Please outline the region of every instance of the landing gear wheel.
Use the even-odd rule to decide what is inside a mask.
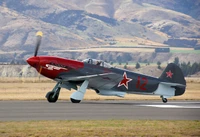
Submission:
[[[70,98],[72,103],[80,103],[82,101],[80,100],[76,100],[72,98]]]
[[[48,102],[53,103],[54,103],[58,100],[58,96],[57,93],[54,97],[54,92],[48,92],[46,96],[46,97],[48,101]]]
[[[163,103],[167,103],[168,99],[167,101],[167,98],[162,98]]]

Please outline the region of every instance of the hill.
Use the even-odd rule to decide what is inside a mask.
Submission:
[[[0,45],[2,51],[13,51],[20,50],[31,51],[34,47],[34,33],[41,29],[44,33],[44,49],[66,49],[70,47],[80,47],[98,45],[120,44],[136,45],[140,44],[159,45],[172,45],[181,46],[183,45],[177,45],[171,39],[185,40],[189,41],[193,40],[193,43],[188,42],[187,47],[197,46],[200,38],[200,33],[199,8],[200,2],[195,0],[195,2],[187,0],[184,4],[181,0],[175,1],[170,0],[162,1],[133,0],[124,1],[118,0],[84,0],[80,2],[79,0],[38,1],[34,0],[19,1],[13,0],[1,0],[0,5],[0,31]]]

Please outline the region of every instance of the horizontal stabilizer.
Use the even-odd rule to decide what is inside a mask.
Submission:
[[[187,86],[182,84],[176,83],[165,82],[161,82],[159,83],[164,85],[176,87],[184,88]]]

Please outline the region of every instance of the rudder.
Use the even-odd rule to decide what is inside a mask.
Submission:
[[[177,86],[171,86],[174,87],[176,89],[175,94],[175,96],[180,95],[181,95],[185,92],[186,82],[182,71],[176,64],[172,63],[170,63],[165,69],[159,78],[163,82],[173,83],[177,83]],[[178,84],[185,85],[183,86],[178,86]]]

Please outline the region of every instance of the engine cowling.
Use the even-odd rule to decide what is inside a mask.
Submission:
[[[113,96],[124,97],[126,93],[126,92],[115,91],[105,90],[101,90],[95,89],[96,93],[100,95],[107,96]]]

